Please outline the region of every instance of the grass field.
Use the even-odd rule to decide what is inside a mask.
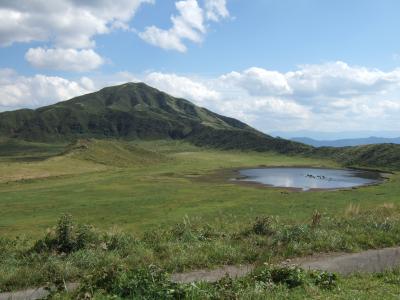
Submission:
[[[324,213],[342,212],[350,204],[359,205],[363,208],[369,208],[386,202],[396,204],[400,202],[400,175],[396,173],[386,182],[381,185],[343,191],[299,192],[233,184],[217,173],[224,169],[248,166],[327,166],[338,167],[337,163],[327,160],[319,160],[296,156],[286,156],[270,153],[220,151],[195,147],[187,143],[171,141],[131,142],[90,140],[81,142],[74,146],[37,144],[23,145],[10,143],[0,148],[0,234],[7,236],[27,235],[36,237],[55,222],[63,212],[71,214],[80,222],[89,223],[105,229],[115,226],[136,233],[160,224],[172,224],[186,218],[200,217],[211,222],[223,216],[231,215],[239,219],[262,215],[275,215],[291,221],[303,221],[311,216],[315,208]],[[35,152],[23,149],[35,147]]]
[[[66,281],[81,282],[80,290],[74,295],[54,294],[55,299],[85,298],[88,293],[96,299],[152,298],[179,299],[264,299],[266,294],[273,299],[335,298],[346,299],[396,298],[399,293],[400,271],[371,275],[356,275],[338,279],[328,289],[315,279],[331,274],[308,274],[296,271],[276,271],[291,278],[295,276],[301,283],[295,287],[289,286],[286,280],[274,282],[270,274],[271,270],[262,268],[262,262],[274,262],[318,252],[352,251],[398,245],[400,241],[400,173],[396,172],[380,185],[337,191],[298,192],[291,190],[236,184],[230,181],[231,169],[256,166],[308,166],[341,167],[336,161],[270,153],[226,151],[196,147],[188,143],[173,141],[149,141],[133,142],[110,140],[82,140],[70,145],[63,144],[53,145],[2,140],[0,144],[0,292],[49,283],[59,285]],[[262,276],[257,273],[236,281],[223,280],[215,284],[185,285],[176,286],[170,283],[163,273],[240,263],[251,263],[261,267]],[[70,223],[65,218],[53,229],[62,214],[72,214],[75,223],[92,224],[95,228]],[[317,209],[323,219],[314,226],[310,220]],[[161,273],[154,273],[153,265],[160,267]],[[171,290],[182,294],[167,295]]]

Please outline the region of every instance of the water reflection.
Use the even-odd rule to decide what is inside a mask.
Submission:
[[[348,188],[372,184],[382,181],[379,173],[374,172],[346,169],[333,169],[311,168],[258,168],[256,169],[245,169],[239,171],[241,177],[239,181],[255,182],[276,187],[297,188],[305,190],[316,189],[327,189]]]

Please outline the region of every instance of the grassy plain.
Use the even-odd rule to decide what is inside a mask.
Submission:
[[[263,299],[267,296],[272,299],[334,298],[339,299],[396,299],[399,294],[400,271],[371,275],[355,275],[345,278],[338,278],[326,288],[313,275],[298,271],[278,271],[283,277],[275,282],[270,274],[271,270],[262,267],[263,262],[273,262],[317,252],[352,251],[398,245],[400,241],[400,174],[395,172],[381,185],[338,191],[295,192],[291,190],[239,185],[229,181],[224,170],[252,166],[310,166],[341,167],[336,161],[257,152],[222,151],[196,147],[188,143],[173,141],[128,142],[111,140],[82,140],[72,145],[52,145],[5,140],[0,143],[0,292],[49,283],[59,285],[69,281],[82,282],[80,289],[74,295],[54,294],[55,299],[74,299],[88,295],[98,299],[146,298],[187,299]],[[214,284],[174,285],[163,272],[172,272],[240,263],[253,263],[261,267],[260,272],[235,281],[223,280]],[[77,223],[94,225],[96,229],[64,222],[46,233],[46,228],[53,227],[63,213],[71,214]],[[312,215],[318,209],[321,219],[312,225]],[[294,276],[300,285],[293,287],[286,281]],[[153,265],[160,267],[160,273],[153,270]],[[318,272],[317,278],[329,275]]]
[[[127,142],[115,141],[84,140],[73,146],[40,144],[24,145],[10,143],[6,146],[1,146],[0,167],[0,234],[11,237],[24,234],[36,237],[55,222],[62,213],[69,213],[80,222],[87,223],[106,229],[115,226],[136,234],[160,224],[172,224],[187,218],[199,217],[211,222],[227,216],[233,216],[239,220],[262,215],[275,215],[287,220],[300,222],[309,219],[315,209],[325,213],[341,212],[351,203],[367,209],[386,202],[396,204],[400,202],[400,175],[396,173],[386,182],[381,185],[341,191],[296,192],[283,189],[273,189],[239,185],[217,175],[221,170],[246,166],[324,166],[339,167],[338,163],[323,159],[313,159],[300,156],[286,156],[273,153],[222,151],[196,147],[188,143],[172,141]],[[35,147],[35,151],[22,151],[27,146]]]

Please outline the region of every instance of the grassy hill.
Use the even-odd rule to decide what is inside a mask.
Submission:
[[[374,145],[367,145],[351,147],[336,148],[330,147],[314,148],[310,155],[329,158],[338,161],[341,165],[346,166],[368,168],[374,168],[386,170],[400,170],[400,145],[396,144],[378,144]]]

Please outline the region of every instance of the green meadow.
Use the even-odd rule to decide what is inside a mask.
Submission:
[[[224,151],[197,147],[185,142],[173,141],[143,141],[139,142],[84,140],[72,145],[52,145],[4,141],[0,148],[2,152],[0,158],[0,234],[11,237],[23,235],[37,237],[47,228],[53,225],[62,213],[72,214],[79,222],[92,224],[100,228],[107,229],[114,226],[135,233],[163,224],[173,224],[187,218],[200,218],[212,222],[224,216],[233,216],[239,220],[262,215],[271,215],[295,222],[306,221],[316,209],[322,213],[340,214],[351,204],[367,209],[385,203],[398,204],[400,200],[400,174],[394,173],[381,185],[338,191],[323,191],[303,192],[238,184],[229,180],[233,175],[229,170],[242,167],[261,166],[313,166],[340,167],[339,163],[329,160],[256,152]]]
[[[300,192],[294,190],[239,184],[232,181],[235,169],[258,166],[291,166],[342,167],[337,161],[268,152],[223,151],[210,148],[201,148],[185,142],[168,140],[151,141],[96,140],[92,139],[69,144],[49,144],[4,140],[0,144],[0,292],[38,286],[57,287],[50,299],[263,299],[268,295],[271,299],[306,298],[370,299],[380,295],[385,299],[394,299],[399,292],[400,273],[396,271],[380,274],[343,277],[325,272],[308,272],[299,269],[270,267],[266,262],[274,264],[289,258],[301,257],[315,253],[350,252],[398,245],[400,241],[400,173],[394,172],[380,185],[345,190]],[[216,283],[176,284],[169,281],[169,273],[237,264],[253,264],[258,268],[252,273],[239,280],[224,278]],[[64,282],[80,282],[79,288],[72,295],[64,292]]]

